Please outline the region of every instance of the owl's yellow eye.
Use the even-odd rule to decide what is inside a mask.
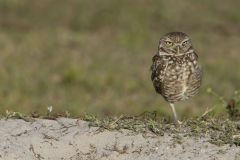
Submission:
[[[168,46],[172,46],[173,44],[173,43],[169,41],[165,41],[165,44]]]

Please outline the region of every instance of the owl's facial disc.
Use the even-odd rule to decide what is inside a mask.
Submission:
[[[190,39],[186,36],[187,37],[179,37],[177,36],[173,38],[171,37],[165,37],[162,39],[161,39],[159,48],[161,53],[158,54],[165,55],[173,55],[178,56],[186,54],[189,52],[192,46]]]

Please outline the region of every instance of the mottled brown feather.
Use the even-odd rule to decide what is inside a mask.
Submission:
[[[185,54],[178,56],[171,54],[167,55],[167,54],[160,55],[159,52],[155,55],[154,55],[152,59],[153,63],[151,67],[152,73],[151,77],[155,90],[163,96],[165,100],[171,103],[187,99],[197,94],[201,85],[202,79],[202,70],[198,62],[198,58],[197,54],[193,50],[192,45]],[[174,37],[177,42],[182,38],[181,36],[186,36],[186,34],[180,33],[181,34],[175,33],[170,35],[170,39]],[[163,48],[159,47],[159,51],[163,51],[165,52]],[[180,36],[180,38],[178,37],[175,38],[174,36]]]

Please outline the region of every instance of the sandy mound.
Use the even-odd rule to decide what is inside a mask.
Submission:
[[[98,127],[89,127],[87,122],[75,119],[60,118],[56,120],[37,119],[33,122],[29,122],[19,119],[0,120],[0,159],[9,160],[17,159],[22,160],[44,159],[57,160],[63,159],[82,160],[96,159],[103,160],[134,160],[138,159],[145,160],[151,159],[152,160],[159,159],[163,160],[176,159],[190,160],[195,159],[207,159],[236,160],[240,159],[240,148],[235,146],[225,145],[220,147],[209,143],[207,138],[201,138],[181,137],[181,144],[176,140],[179,138],[167,133],[163,136],[157,136],[151,133],[139,134],[129,130],[111,131],[106,130],[100,131]]]

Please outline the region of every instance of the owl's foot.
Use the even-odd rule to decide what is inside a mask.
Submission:
[[[182,125],[182,122],[178,120],[175,120],[175,124],[178,126]]]

